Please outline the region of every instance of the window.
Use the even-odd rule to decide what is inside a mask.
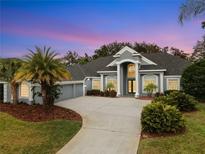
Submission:
[[[167,90],[179,90],[180,88],[179,79],[175,78],[177,79],[167,79]]]
[[[152,83],[156,85],[157,87],[157,89],[153,92],[157,92],[158,90],[158,77],[155,75],[144,75],[143,78],[143,87],[142,85],[143,89],[143,92],[145,92],[144,89],[148,84]]]
[[[107,81],[106,85],[109,85],[107,84],[111,83],[115,86],[113,87],[115,88],[111,89],[117,91],[117,81],[116,77],[107,77]]]
[[[100,79],[93,79],[92,82],[92,89],[96,89],[100,90],[100,86],[101,82],[100,84]]]
[[[135,64],[128,64],[128,73],[127,74],[128,78],[135,78]]]
[[[27,83],[23,82],[22,84],[21,82],[20,89],[20,96],[23,97],[29,97],[29,87]]]

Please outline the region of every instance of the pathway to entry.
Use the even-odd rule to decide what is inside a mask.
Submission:
[[[58,151],[58,154],[136,154],[140,138],[140,134],[141,130],[140,120],[141,112],[143,107],[151,101],[140,100],[133,98],[124,97],[118,98],[94,97],[84,96],[86,97],[80,97],[68,100],[62,101],[55,105],[71,109],[77,112],[82,115],[83,121],[83,125],[81,129],[74,138],[69,141],[62,149]]]

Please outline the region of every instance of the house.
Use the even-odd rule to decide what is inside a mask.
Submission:
[[[104,91],[108,83],[112,83],[114,86],[114,91],[116,89],[118,97],[123,96],[132,96],[138,98],[139,96],[146,95],[146,91],[144,91],[145,86],[150,83],[154,83],[158,88],[154,91],[162,93],[166,90],[180,90],[180,79],[184,69],[191,63],[179,57],[171,55],[167,53],[140,53],[126,46],[114,55],[112,56],[102,57],[83,65],[78,64],[67,67],[72,76],[72,81],[64,81],[59,83],[62,87],[62,94],[57,101],[80,96],[86,95],[86,90],[97,89]],[[23,82],[19,87],[18,94],[19,92],[19,99],[23,101],[30,102],[34,99],[37,103],[42,101],[39,97],[33,97],[32,87],[36,87],[36,91],[40,90],[40,85],[33,85],[28,82]],[[9,88],[7,83],[0,82],[0,91],[3,91],[2,100],[6,101],[10,101],[11,96],[9,96],[8,88]]]

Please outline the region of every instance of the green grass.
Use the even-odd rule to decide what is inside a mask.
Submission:
[[[78,132],[81,127],[81,122],[64,120],[59,120],[44,122],[27,122],[19,120],[5,113],[0,113],[0,154],[50,154],[55,153],[61,148]]]
[[[197,104],[198,111],[196,112],[188,113],[184,114],[186,121],[186,123],[187,129],[185,133],[180,135],[169,137],[165,137],[149,138],[141,140],[139,145],[138,154],[161,154],[159,153],[166,154],[205,154],[205,104],[199,104],[198,106]]]

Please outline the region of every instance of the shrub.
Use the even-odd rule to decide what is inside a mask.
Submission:
[[[165,96],[170,95],[170,93],[177,91],[179,90],[165,90],[164,93]]]
[[[164,94],[159,92],[156,92],[155,95],[155,97],[164,96]]]
[[[168,94],[168,104],[173,105],[174,105],[181,111],[192,111],[196,109],[196,105],[197,101],[194,99],[195,98],[183,92],[178,91],[174,91],[176,92],[172,92],[169,96]]]
[[[110,82],[110,83],[107,84],[107,90],[110,91],[114,88],[114,84]]]
[[[150,83],[143,89],[147,92],[148,96],[152,96],[154,90],[156,90],[157,86],[155,84],[151,83]]]
[[[88,96],[100,96],[101,94],[100,90],[94,89],[92,90],[88,90],[87,93]]]
[[[115,90],[111,90],[109,93],[110,97],[116,97],[117,93]]]
[[[192,111],[196,109],[195,104],[196,106],[197,101],[191,96],[180,91],[174,91],[169,94],[170,95],[165,96],[155,97],[153,101],[151,102],[154,103],[159,102],[165,104],[175,106],[181,111]]]
[[[141,120],[142,126],[143,131],[151,133],[175,133],[180,131],[184,128],[185,128],[184,120],[180,111],[174,106],[172,106],[160,103],[161,102],[156,102],[158,103],[153,103],[149,104],[143,108]]]
[[[104,92],[102,91],[100,91],[100,96],[104,96]]]
[[[169,106],[169,101],[167,96],[158,96],[160,97],[155,97],[152,101],[152,103],[156,103],[159,102],[164,104],[168,104]]]
[[[193,64],[186,68],[182,75],[181,81],[183,89],[186,93],[191,95],[199,99],[205,99],[205,57],[204,59],[200,61]]]
[[[110,95],[110,93],[107,89],[106,91],[105,89],[104,94],[105,97],[109,97]]]

